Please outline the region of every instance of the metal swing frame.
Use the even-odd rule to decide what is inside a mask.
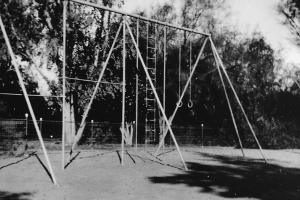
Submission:
[[[221,80],[229,110],[239,142],[243,156],[245,156],[235,119],[230,100],[228,96],[228,92],[225,86],[224,76],[244,116],[252,134],[259,148],[262,157],[267,162],[260,144],[251,124],[245,111],[233,86],[222,61],[212,40],[210,34],[205,33],[155,20],[137,15],[130,14],[124,12],[81,0],[65,0],[63,3],[63,50],[62,89],[63,89],[62,96],[57,96],[63,98],[62,109],[62,167],[64,170],[65,160],[65,123],[64,114],[66,95],[66,43],[67,35],[66,31],[67,5],[69,1],[83,5],[89,6],[111,12],[117,13],[123,15],[123,19],[119,27],[112,45],[102,69],[95,87],[91,98],[85,111],[79,128],[75,137],[71,152],[73,151],[83,132],[85,126],[85,122],[94,99],[102,79],[117,40],[122,28],[123,30],[123,52],[122,65],[123,69],[122,98],[122,127],[125,128],[125,102],[126,66],[126,31],[128,31],[137,53],[136,67],[138,68],[140,62],[156,99],[159,109],[163,116],[165,125],[164,128],[163,136],[159,143],[158,148],[155,154],[157,156],[160,149],[163,145],[166,136],[169,131],[184,167],[186,170],[188,169],[182,155],[171,126],[173,120],[178,110],[181,101],[190,83],[208,41],[209,41],[216,65],[219,76]],[[165,105],[166,101],[165,97],[166,71],[166,28],[169,27],[195,34],[198,34],[206,37],[199,52],[196,60],[190,72],[189,77],[180,96],[172,115],[168,118],[165,112]],[[163,75],[164,79],[163,84],[163,98],[161,102],[154,85],[151,79],[143,58],[139,49],[139,44],[138,40],[139,36],[139,30],[135,38],[126,17],[131,17],[137,19],[137,31],[139,28],[139,20],[164,26],[164,52]],[[0,15],[0,23],[1,31],[4,37],[12,63],[16,72],[19,82],[21,88],[31,116],[33,121],[36,132],[40,142],[53,183],[57,185],[56,178],[38,125],[34,111],[31,103],[17,62],[8,37],[2,20]],[[122,141],[121,145],[122,149],[122,154],[121,158],[122,166],[124,163],[124,136],[122,133]],[[136,104],[138,103],[138,82],[139,78],[136,74]],[[136,126],[137,128],[138,112],[138,106],[136,105]]]
[[[222,84],[231,116],[241,149],[243,156],[245,156],[242,144],[237,127],[236,122],[228,95],[223,76],[223,73],[230,87],[239,106],[242,111],[251,131],[260,150],[261,154],[265,161],[266,161],[263,151],[254,131],[251,124],[237,95],[225,68],[219,55],[209,34],[208,34],[190,29],[176,26],[163,22],[136,15],[105,7],[100,5],[79,0],[69,0],[75,3],[88,6],[123,15],[123,21],[120,25],[108,56],[99,76],[99,78],[93,94],[83,116],[80,127],[76,135],[76,137],[82,134],[86,118],[90,109],[97,90],[98,90],[100,82],[102,78],[115,43],[120,31],[120,28],[123,27],[123,78],[122,113],[122,126],[124,129],[125,119],[125,90],[126,78],[125,74],[126,64],[125,66],[126,58],[126,49],[125,45],[126,33],[126,29],[129,33],[137,54],[136,68],[139,68],[139,61],[141,62],[142,66],[155,97],[160,111],[161,111],[165,123],[163,136],[159,144],[155,155],[157,156],[160,149],[163,146],[165,138],[169,131],[185,169],[187,168],[179,147],[171,127],[172,122],[180,106],[180,104],[190,84],[192,78],[208,41],[209,41],[214,57],[216,65]],[[181,93],[178,101],[172,115],[168,118],[165,112],[165,87],[166,65],[166,27],[173,28],[195,34],[198,34],[206,37],[198,54],[197,59],[190,71],[189,77]],[[138,40],[139,36],[139,21],[141,20],[149,23],[154,23],[158,25],[164,26],[164,70],[163,68],[164,75],[163,88],[164,94],[161,102],[151,79],[143,58],[139,49],[139,44]],[[137,22],[137,34],[135,39],[126,17],[136,18]],[[138,120],[138,82],[139,78],[137,74],[136,77],[136,125],[136,132],[137,134]],[[122,139],[121,147],[122,149],[121,162],[123,165],[124,143],[124,137],[122,134]],[[75,140],[72,149],[73,151],[78,140]],[[136,149],[137,147],[137,138],[136,140]]]

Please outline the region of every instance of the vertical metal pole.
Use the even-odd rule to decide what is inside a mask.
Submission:
[[[139,93],[138,95],[139,89],[139,79],[138,70],[139,62],[138,55],[136,55],[136,71],[137,69],[136,78],[136,92],[135,90],[136,95],[135,104],[136,105],[135,112],[136,110],[135,116],[136,118],[135,123],[136,121],[135,126],[135,149],[137,152],[137,145],[138,129],[138,116],[139,100]],[[136,34],[137,40],[137,45],[139,49],[139,21],[137,18],[137,26],[136,24],[137,32],[137,36]]]
[[[125,101],[126,81],[126,26],[125,24],[126,16],[123,16],[123,58],[122,62],[123,66],[123,80],[122,97],[122,128],[125,132]],[[124,165],[124,134],[122,131],[122,141],[121,146],[122,150],[121,157],[121,164]]]
[[[201,145],[203,149],[204,145],[204,125],[202,122],[201,127],[201,141],[202,145]]]
[[[1,17],[0,15],[0,24],[1,30],[3,34],[4,39],[7,46],[8,50],[9,53],[18,78],[20,86],[24,95],[25,100],[27,104],[31,117],[33,121],[34,126],[39,139],[46,161],[47,165],[49,169],[50,177],[51,177],[54,184],[57,185],[57,183],[55,175],[46,149],[45,146],[42,136],[40,132],[36,118],[26,89],[21,73],[19,69],[19,66],[16,60],[16,58],[14,54],[8,37]]]
[[[157,76],[157,45],[158,47],[157,40],[157,23],[155,23],[154,28],[155,29],[154,32],[154,73],[153,77],[154,83],[155,88],[157,88],[157,80],[156,82]],[[157,113],[156,106],[153,107],[154,110],[153,115],[154,113],[153,121],[154,119],[153,126],[154,126],[153,128],[154,134],[153,132],[153,137],[152,139],[154,143],[156,140],[156,127],[157,119],[156,121],[157,117],[156,115]],[[154,104],[156,103],[154,102],[153,102]]]
[[[168,27],[164,26],[164,53],[163,58],[164,56],[163,71],[163,109],[166,110],[166,70],[167,54],[167,40],[166,36],[167,32],[167,28]],[[162,134],[160,139],[162,140],[163,136],[162,138],[164,132],[165,132],[165,124],[164,120],[162,124],[163,128],[162,129],[163,133],[160,134]],[[164,152],[165,143],[163,139],[163,143],[162,146]]]
[[[149,48],[149,22],[146,22],[146,33],[147,31],[146,36],[146,66],[148,69],[149,65],[149,58],[148,60],[149,51],[148,46]],[[147,106],[148,106],[146,102],[146,112],[145,127],[146,125],[145,134],[145,141],[144,148],[146,151],[147,147],[148,137],[148,133],[147,128],[148,130],[147,113],[148,115],[147,110]],[[147,97],[147,77],[145,81],[146,91],[146,99]]]
[[[65,167],[64,164],[65,166],[65,107],[66,89],[65,69],[66,67],[66,27],[67,13],[67,9],[68,1],[64,0],[63,3],[63,61],[62,78],[62,82],[63,80],[62,87],[62,127],[62,169],[66,168]]]

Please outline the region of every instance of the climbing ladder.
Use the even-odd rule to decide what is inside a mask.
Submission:
[[[156,101],[155,97],[148,80],[146,80],[146,95],[145,99],[146,107],[146,112],[145,133],[145,146],[148,144],[154,144],[156,141]],[[148,23],[146,24],[147,28],[147,40],[146,61],[146,66],[149,73],[151,79],[156,89],[156,74],[157,46],[157,24],[153,25]]]

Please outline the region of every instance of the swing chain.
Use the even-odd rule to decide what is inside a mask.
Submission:
[[[182,107],[183,104],[181,100],[180,101],[181,89],[181,47],[182,49],[181,44],[179,44],[179,60],[178,67],[179,65],[178,74],[178,95],[180,103],[179,101],[177,104],[178,107]]]

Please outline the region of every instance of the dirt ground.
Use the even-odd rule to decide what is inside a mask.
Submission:
[[[167,149],[157,158],[153,157],[154,148],[146,149],[140,148],[136,152],[134,148],[127,150],[124,157],[124,166],[121,166],[119,155],[115,149],[89,150],[81,150],[65,170],[61,170],[61,154],[58,150],[49,152],[59,186],[54,186],[41,163],[45,163],[43,155],[40,151],[30,156],[4,158],[0,158],[0,199],[15,200],[44,199],[67,200],[130,199],[134,200],[147,199],[163,200],[170,199],[174,200],[195,199],[215,200],[224,199],[250,199],[273,200],[300,200],[300,150],[265,150],[265,154],[268,159],[268,165],[263,162],[258,150],[250,149],[245,150],[247,158],[243,159],[240,150],[231,148],[211,147],[182,147],[182,152],[189,168],[188,172],[184,170],[177,152],[171,148]]]

